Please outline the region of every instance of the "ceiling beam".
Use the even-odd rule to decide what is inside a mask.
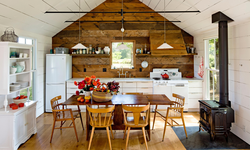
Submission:
[[[142,11],[128,12],[124,11],[123,10],[124,15],[126,13],[200,13],[200,11],[198,10],[196,11]],[[100,12],[84,11],[47,11],[44,13],[117,13],[121,14],[122,12],[122,11],[114,12]]]
[[[100,21],[96,20],[97,21],[80,21],[81,22],[79,23],[90,22],[121,22],[123,21],[122,20],[116,21],[110,21],[98,20]],[[154,23],[157,22],[155,23],[165,22],[163,21],[142,21],[140,20],[136,21],[138,20],[126,21],[124,20],[123,22],[154,22]],[[180,23],[181,21],[164,21],[166,22],[171,22]],[[79,21],[64,21],[67,22],[71,22],[69,23],[74,22],[79,22]]]

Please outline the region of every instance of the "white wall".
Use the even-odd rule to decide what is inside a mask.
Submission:
[[[33,33],[22,30],[15,29],[15,34],[21,37],[23,37],[32,38],[37,40],[37,70],[35,74],[36,74],[36,94],[35,92],[36,97],[33,99],[36,101],[38,101],[37,106],[37,116],[41,115],[44,111],[44,103],[45,85],[44,87],[45,81],[45,54],[49,53],[49,52],[52,47],[52,37],[49,37]],[[5,30],[6,26],[0,24],[0,35],[4,35],[3,34]],[[3,102],[4,98],[2,95],[0,98],[0,108],[3,107]],[[10,102],[11,102],[11,98],[15,96],[16,95],[11,95],[8,97],[9,101]]]
[[[232,103],[232,107],[235,112],[235,122],[232,127],[232,132],[245,141],[250,145],[250,117],[248,116],[250,113],[250,21],[239,25],[234,26],[230,26],[229,22],[229,30],[228,34],[229,38],[229,98]],[[218,29],[209,32],[194,36],[194,44],[198,51],[199,55],[194,60],[197,61],[199,56],[204,56],[204,39],[206,39],[218,37]]]

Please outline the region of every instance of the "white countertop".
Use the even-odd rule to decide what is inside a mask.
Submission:
[[[8,112],[5,112],[5,108],[1,108],[0,111],[0,116],[12,116],[16,113],[19,113],[25,110],[26,108],[31,106],[32,105],[36,104],[38,102],[36,101],[28,101],[23,104],[25,104],[24,107],[19,107],[18,109],[14,110],[12,110],[9,106],[8,104],[7,109]]]
[[[111,81],[115,80],[116,81],[153,81],[153,79],[147,78],[98,78],[96,79],[100,79],[101,82]],[[174,80],[186,80],[190,81],[195,80],[202,80],[204,79],[194,78],[196,77],[192,78],[184,78],[186,77],[179,79],[171,79]],[[83,80],[85,78],[72,78],[66,81],[68,82],[72,82],[76,81],[78,82]]]

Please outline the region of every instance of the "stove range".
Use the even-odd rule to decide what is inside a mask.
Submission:
[[[180,69],[176,68],[154,68],[152,73],[151,71],[150,74],[150,78],[154,80],[163,80],[163,77],[162,79],[161,74],[165,74],[165,73],[169,75],[169,79],[171,80],[176,79],[181,79],[182,77],[182,73],[178,71]]]

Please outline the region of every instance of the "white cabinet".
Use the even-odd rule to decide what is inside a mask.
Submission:
[[[0,54],[1,52],[0,59],[0,71],[1,69],[0,78],[0,95],[5,95],[4,105],[6,109],[5,108],[5,112],[8,104],[7,95],[18,92],[24,89],[28,89],[30,87],[31,83],[31,75],[32,71],[31,64],[32,64],[31,55],[32,45],[21,44],[17,43],[9,42],[0,42]],[[23,81],[28,82],[28,86],[22,87],[16,90],[10,90],[10,84],[13,83],[20,82],[18,81]],[[20,67],[24,67],[25,66],[24,70],[20,71],[20,73],[15,73],[11,74],[10,72],[10,68],[11,66],[15,66],[20,63]],[[16,56],[22,54],[27,54],[27,57],[22,57],[20,58]]]
[[[189,94],[188,94],[189,96],[188,111],[199,111],[199,104],[198,100],[202,100],[203,98],[203,91],[202,87],[203,81],[201,80],[190,80],[189,83]]]
[[[26,142],[31,136],[31,135],[36,134],[37,130],[36,129],[36,102],[30,101],[32,102],[27,102],[25,103],[25,107],[17,109],[18,110],[11,110],[10,109],[8,113],[0,113],[0,118],[2,123],[0,125],[0,134],[1,132],[0,141],[0,149],[3,150],[17,150],[18,148],[21,144]],[[0,111],[5,111],[2,109],[0,109]]]

